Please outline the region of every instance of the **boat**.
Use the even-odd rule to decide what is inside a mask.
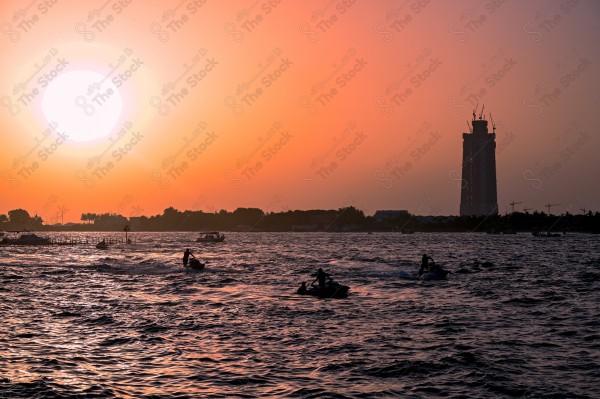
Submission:
[[[34,246],[37,245],[53,245],[50,239],[38,236],[32,233],[28,234],[23,234],[17,238],[13,238],[5,237],[0,241],[0,245],[25,245],[23,246],[30,245]]]
[[[450,272],[444,269],[440,266],[434,263],[432,263],[429,268],[428,272],[425,273],[419,276],[422,280],[445,280]]]
[[[200,237],[196,239],[196,242],[220,242],[224,241],[225,237],[224,235],[216,231],[210,231],[208,232],[202,232],[200,233]]]
[[[96,244],[96,248],[102,250],[107,250],[108,248],[108,246],[104,240]]]
[[[296,291],[300,295],[307,295],[314,296],[320,298],[346,298],[349,290],[348,286],[340,284],[336,282],[331,279],[330,278],[324,287],[316,286],[312,283],[309,289],[304,284]]]
[[[193,270],[203,270],[205,266],[205,264],[200,262],[198,259],[194,258],[192,258],[189,262],[188,267],[189,267]]]

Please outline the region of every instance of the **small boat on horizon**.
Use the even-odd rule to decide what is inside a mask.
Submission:
[[[196,238],[196,242],[220,242],[224,241],[225,237],[222,233],[221,235],[218,231],[208,231],[206,232],[200,232],[200,237]]]

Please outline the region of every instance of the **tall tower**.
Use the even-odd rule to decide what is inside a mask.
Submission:
[[[488,133],[488,122],[483,115],[483,107],[478,120],[476,116],[476,109],[473,113],[472,132],[463,133],[463,153],[460,216],[467,216],[491,215],[498,213],[495,151],[496,147],[495,138],[495,124],[492,133]]]

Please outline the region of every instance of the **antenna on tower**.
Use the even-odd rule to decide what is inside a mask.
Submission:
[[[480,113],[479,118],[481,120],[483,116],[483,113],[485,105],[483,105]]]
[[[470,126],[467,120],[466,124],[467,122],[468,128],[470,133],[472,133],[472,131],[471,124]]]
[[[473,111],[473,120],[476,120],[476,114],[478,106],[478,102],[474,110]]]
[[[493,123],[493,118],[491,112],[490,114],[490,119],[492,123],[493,133],[495,133],[496,127],[494,121]]]

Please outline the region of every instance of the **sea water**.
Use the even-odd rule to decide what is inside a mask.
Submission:
[[[600,235],[569,234],[559,238],[537,238],[527,234],[508,235],[419,233],[408,235],[393,233],[228,233],[224,243],[196,244],[194,233],[133,233],[134,244],[117,244],[102,252],[92,244],[70,246],[0,247],[0,398],[249,398],[253,397],[338,398],[437,397],[600,398]],[[294,294],[301,281],[310,282],[319,266],[351,290],[347,299],[319,299]],[[446,281],[423,281],[415,277],[423,252],[452,272]],[[181,257],[187,247],[207,265],[204,271],[184,270]],[[76,238],[110,236],[101,233],[48,233],[50,237]]]

